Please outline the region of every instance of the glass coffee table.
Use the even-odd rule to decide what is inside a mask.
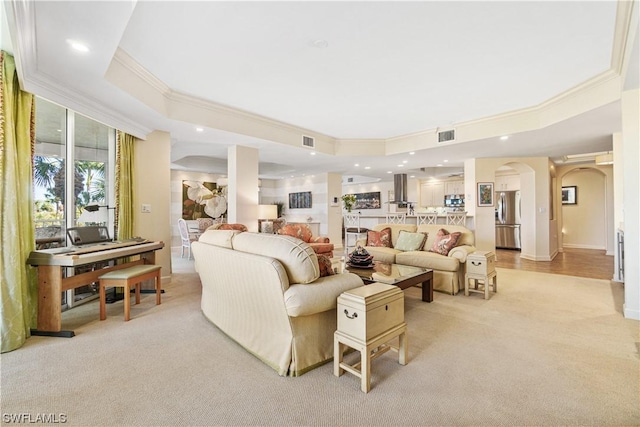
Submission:
[[[374,261],[374,265],[370,268],[359,268],[347,265],[346,264],[345,271],[356,274],[367,284],[378,282],[394,285],[403,290],[422,283],[422,301],[429,302],[433,302],[433,270],[419,267],[385,263],[378,261]]]

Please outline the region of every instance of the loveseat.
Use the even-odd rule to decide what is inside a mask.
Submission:
[[[321,276],[321,267],[328,274],[326,263],[319,263],[317,256],[309,245],[293,237],[270,234],[243,232],[236,230],[207,230],[192,246],[196,270],[200,277],[202,285],[201,309],[205,317],[226,334],[281,375],[298,376],[330,360],[333,356],[333,336],[337,326],[336,299],[342,292],[364,285],[357,275],[350,273]],[[320,258],[329,262],[328,271],[332,268],[327,257]]]
[[[333,253],[334,245],[331,243],[329,238],[325,236],[313,236],[310,228],[307,224],[301,223],[292,223],[284,225],[276,232],[281,235],[286,235],[295,237],[309,244],[310,247],[319,255],[325,255],[332,259]]]
[[[376,224],[367,235],[367,239],[358,240],[357,245],[362,246],[378,261],[422,267],[432,269],[434,273],[433,285],[435,290],[452,294],[456,294],[459,290],[464,288],[467,255],[475,251],[475,239],[472,231],[462,226],[435,224],[422,224],[418,226],[410,224]],[[457,237],[456,245],[445,255],[431,251],[441,229]],[[401,232],[427,234],[426,239],[420,248],[409,247],[398,248],[398,242]],[[384,244],[388,239],[387,233],[383,233],[381,242],[379,232],[390,228],[390,247],[372,246],[377,239],[376,244]],[[446,238],[444,235],[439,241],[444,242]],[[420,238],[412,233],[412,237]],[[404,243],[408,239],[403,239]]]

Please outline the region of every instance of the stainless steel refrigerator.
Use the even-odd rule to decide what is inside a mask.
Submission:
[[[501,192],[496,192],[496,204],[495,219],[496,223],[495,227],[496,231],[496,248],[514,249],[521,250],[520,230],[521,224],[521,206],[520,191],[503,191]]]

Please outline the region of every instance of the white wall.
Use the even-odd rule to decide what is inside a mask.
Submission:
[[[169,280],[171,272],[171,234],[169,225],[170,217],[171,194],[170,185],[170,137],[168,133],[154,130],[145,140],[136,140],[134,151],[134,234],[150,240],[165,242],[165,246],[162,250],[156,251],[156,264],[162,266],[161,274],[164,280]],[[151,208],[151,213],[141,213],[141,204],[149,204]]]
[[[624,181],[623,198],[624,207],[625,257],[624,292],[625,290],[624,313],[625,317],[640,320],[640,264],[637,260],[640,260],[640,174],[638,165],[640,164],[640,89],[623,92],[622,100],[623,120],[622,133]]]
[[[506,164],[520,173],[520,182],[522,218],[521,235],[522,245],[521,258],[539,261],[548,261],[552,259],[551,245],[549,241],[550,233],[550,169],[549,159],[544,157],[529,158],[496,158],[470,159],[465,161],[465,186],[466,192],[478,182],[495,182],[495,171]],[[469,198],[472,203],[465,203],[468,212],[474,212],[476,239],[476,247],[480,250],[495,250],[495,206],[487,207],[477,207],[477,195],[474,190],[473,197]]]
[[[568,247],[606,250],[607,255],[613,255],[615,247],[615,239],[613,199],[613,169],[611,165],[606,166],[584,165],[557,166],[559,193],[562,186],[577,186],[577,205],[561,205],[561,193],[557,200],[560,214],[558,218],[558,226],[561,230],[560,237],[561,247]]]

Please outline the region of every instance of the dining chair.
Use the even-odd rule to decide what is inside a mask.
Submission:
[[[189,228],[187,223],[184,219],[180,218],[178,221],[178,225],[181,237],[181,258],[185,257],[184,256],[185,248],[186,248],[188,252],[188,259],[191,259],[191,243],[198,240],[199,234],[190,233]]]

